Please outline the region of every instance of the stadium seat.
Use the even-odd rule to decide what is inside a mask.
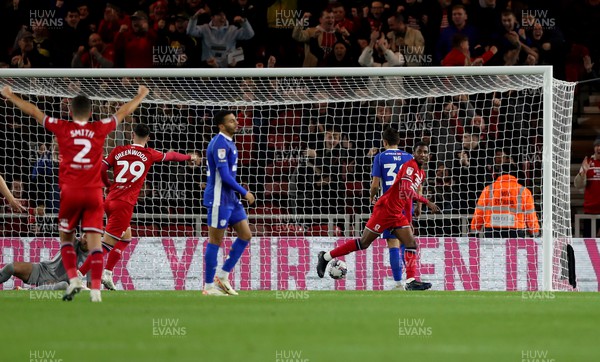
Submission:
[[[287,149],[286,144],[286,137],[282,134],[273,134],[273,133],[268,135],[268,148],[274,150],[278,150],[282,151]]]
[[[268,206],[263,206],[251,208],[248,209],[249,214],[264,215],[279,215],[286,214],[281,208],[272,206],[270,205],[266,205]]]
[[[189,225],[177,224],[171,224],[164,226],[161,230],[161,236],[166,237],[191,237],[195,236],[195,232],[193,226]]]
[[[270,236],[272,233],[272,228],[270,224],[262,223],[250,223],[250,229],[252,233],[253,236]]]
[[[266,198],[278,198],[287,197],[288,192],[289,188],[289,183],[287,182],[270,182],[272,183],[267,183],[264,185],[265,195]]]
[[[312,225],[307,228],[305,232],[305,236],[330,236],[330,231],[332,236],[342,236],[342,229],[335,225],[331,228],[326,224],[321,224],[319,225]]]
[[[351,198],[353,199],[358,198],[362,198],[365,193],[366,189],[361,181],[348,181],[345,185],[347,198]]]
[[[155,225],[151,224],[133,224],[131,225],[132,231],[132,236],[135,237],[155,237],[160,236],[160,232],[156,227]]]
[[[300,225],[287,223],[272,224],[272,236],[299,236],[304,234],[304,227]]]
[[[241,164],[246,165],[252,162],[252,153],[254,146],[254,139],[252,134],[243,134],[236,136],[236,141],[238,149],[239,155],[238,153],[238,158]]]

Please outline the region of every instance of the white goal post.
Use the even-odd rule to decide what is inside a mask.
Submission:
[[[212,135],[210,111],[198,110],[224,108],[266,114],[260,122],[254,117],[244,126],[254,143],[246,153],[250,161],[241,165],[239,172],[250,189],[259,188],[264,199],[272,198],[265,212],[250,216],[260,227],[255,232],[275,236],[289,236],[295,232],[315,236],[357,236],[365,220],[356,225],[354,215],[368,215],[368,203],[365,199],[370,172],[367,149],[378,148],[379,128],[371,126],[383,119],[411,140],[401,144],[409,148],[420,137],[430,137],[437,153],[428,175],[436,175],[436,164],[448,170],[452,191],[448,191],[449,199],[462,197],[460,181],[475,175],[459,176],[460,161],[454,159],[466,135],[479,125],[493,144],[487,151],[497,157],[505,157],[501,150],[513,150],[507,157],[526,164],[523,174],[533,179],[530,184],[541,220],[541,277],[539,290],[568,290],[564,275],[564,249],[571,239],[570,180],[570,145],[574,84],[553,79],[551,66],[524,66],[519,67],[413,67],[367,68],[179,69],[0,69],[0,87],[11,85],[14,92],[30,98],[44,111],[53,111],[58,116],[69,115],[61,99],[84,93],[95,102],[94,118],[108,115],[118,102],[128,101],[136,94],[138,84],[146,84],[152,90],[133,119],[138,121],[157,120],[162,148],[184,152],[190,147],[200,152]],[[341,131],[339,142],[349,162],[330,172],[345,172],[337,191],[314,190],[315,178],[306,178],[296,168],[314,166],[304,151],[323,139],[311,133],[327,132],[331,123]],[[22,163],[13,167],[0,164],[0,172],[20,176],[12,179],[33,183],[30,167],[42,151],[36,144],[44,143],[50,149],[53,140],[23,136],[34,127],[31,120],[0,99],[0,117],[26,126],[5,127],[3,145],[12,151],[24,143],[31,146]],[[169,184],[187,178],[187,169],[163,167],[157,174],[152,185],[162,199],[178,199],[185,203],[169,205],[163,210],[175,210],[173,220],[190,218],[191,235],[205,235],[199,222],[205,211],[197,206],[199,193],[169,188]],[[476,199],[470,196],[468,200],[449,201],[445,220],[460,220],[463,232],[470,222],[471,206]],[[420,236],[428,237],[428,230],[442,230],[435,236],[450,236],[451,228],[430,214],[420,218],[423,226]],[[312,220],[322,217],[328,226],[325,234],[308,234]],[[118,130],[107,148],[129,141],[128,128]],[[138,212],[153,221],[155,226],[163,223],[160,210]],[[54,189],[41,192],[47,215],[53,215],[50,196]],[[482,176],[475,181],[468,181],[473,191],[489,181]],[[480,163],[482,172],[492,172],[494,165],[490,160]],[[329,159],[317,168],[321,173],[337,156],[328,155]],[[431,192],[428,197],[441,196],[431,179]],[[4,212],[3,223],[12,223],[14,216]],[[7,225],[0,232],[0,236],[14,235]],[[434,130],[418,128],[428,122],[436,125]],[[183,115],[184,122],[171,122],[175,114]],[[11,152],[0,161],[8,164],[13,156]],[[531,145],[532,139],[541,139],[540,145]],[[293,222],[298,228],[282,227]],[[350,194],[348,184],[357,186]],[[168,181],[161,179],[160,173],[165,173]],[[198,183],[192,174],[189,182]],[[521,125],[505,127],[510,122]],[[171,229],[176,234],[184,229]],[[273,157],[282,162],[271,163]],[[322,207],[326,200],[330,209]],[[475,122],[477,116],[485,120]],[[462,233],[453,236],[468,237]]]

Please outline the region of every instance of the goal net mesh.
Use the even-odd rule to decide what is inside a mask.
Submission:
[[[213,113],[224,108],[234,111],[240,124],[235,140],[239,151],[238,180],[257,196],[257,203],[247,209],[255,238],[276,243],[276,237],[310,238],[306,287],[320,289],[311,272],[317,248],[331,248],[331,242],[359,236],[370,213],[369,190],[373,157],[382,150],[381,132],[390,125],[401,133],[400,148],[411,152],[414,144],[422,140],[430,145],[431,158],[427,165],[423,194],[441,207],[442,215],[433,215],[425,208],[414,224],[421,248],[421,275],[428,267],[443,271],[439,284],[447,289],[465,288],[464,274],[477,273],[481,289],[503,289],[501,285],[514,285],[514,289],[533,289],[527,272],[541,264],[542,239],[510,240],[501,243],[476,237],[470,231],[471,218],[481,191],[494,180],[504,163],[515,163],[520,183],[532,191],[539,220],[543,224],[542,193],[551,192],[553,220],[551,232],[555,242],[553,288],[565,288],[565,247],[571,237],[570,226],[569,165],[573,84],[554,80],[552,144],[544,144],[543,129],[542,75],[491,75],[483,76],[323,77],[71,78],[0,78],[0,86],[11,85],[14,91],[38,106],[48,116],[69,119],[69,98],[82,93],[93,99],[93,120],[111,116],[120,105],[134,97],[141,83],[152,90],[142,105],[107,138],[105,155],[115,146],[130,143],[133,124],[140,122],[150,126],[152,133],[149,146],[162,151],[195,152],[204,157],[207,144],[217,131],[212,122]],[[58,150],[52,135],[2,98],[0,105],[1,122],[0,131],[0,171],[15,195],[30,209],[27,215],[12,214],[7,206],[4,210],[0,232],[3,237],[49,237],[57,235],[58,189]],[[133,237],[207,237],[205,211],[201,204],[206,171],[204,158],[199,168],[183,163],[163,163],[153,166],[140,195],[132,223]],[[378,247],[366,257],[371,266],[366,274],[381,273],[384,280],[390,276],[384,242],[377,242]],[[357,289],[376,288],[379,282],[361,282],[357,258],[345,282]],[[543,185],[543,147],[552,147],[552,185]],[[304,249],[293,249],[285,258],[295,258],[291,265],[302,263]],[[292,276],[289,281],[268,288],[302,287]],[[247,288],[265,288],[262,278],[256,275]],[[195,264],[186,274],[198,269],[197,284],[200,280],[201,267]],[[482,265],[468,264],[475,254]],[[261,268],[258,256],[249,269]],[[202,242],[197,245],[197,253],[202,253]],[[436,281],[435,274],[422,277]],[[330,280],[325,288],[337,287]],[[165,258],[155,263],[169,263]],[[462,283],[452,282],[462,276]],[[448,265],[448,258],[457,260]]]

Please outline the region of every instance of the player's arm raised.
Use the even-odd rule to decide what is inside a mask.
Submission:
[[[11,86],[4,86],[1,92],[2,95],[10,101],[22,111],[28,115],[34,117],[39,124],[42,125],[45,117],[45,115],[38,107],[31,103],[22,99],[22,98],[12,92]]]
[[[117,120],[117,124],[122,122],[124,118],[133,113],[143,100],[149,93],[149,89],[145,86],[141,85],[138,90],[138,94],[130,101],[122,106],[120,108],[115,114],[116,120]]]

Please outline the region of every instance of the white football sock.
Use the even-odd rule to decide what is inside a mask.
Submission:
[[[230,273],[225,271],[222,269],[221,268],[218,272],[218,276],[221,280],[222,279],[228,280],[228,277]]]

